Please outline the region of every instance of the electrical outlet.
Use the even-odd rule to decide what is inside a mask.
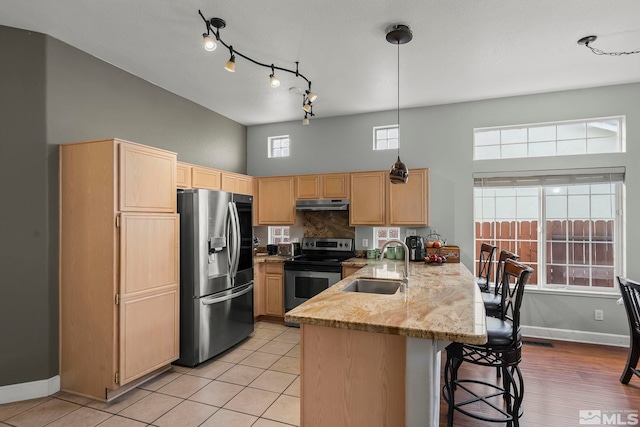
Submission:
[[[362,239],[362,247],[364,248],[368,248],[368,239]]]
[[[604,320],[603,315],[603,310],[599,309],[596,309],[595,312],[595,320],[602,321]]]
[[[406,235],[409,236],[416,236],[416,229],[407,229],[407,231]]]

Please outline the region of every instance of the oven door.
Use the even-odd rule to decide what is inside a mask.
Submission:
[[[341,273],[337,272],[298,271],[296,270],[285,270],[285,312],[290,310],[301,304],[341,280]]]

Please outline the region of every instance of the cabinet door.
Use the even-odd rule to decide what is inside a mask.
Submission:
[[[322,197],[329,199],[344,199],[349,198],[349,174],[345,173],[340,174],[330,174],[322,175]]]
[[[406,225],[425,226],[429,224],[429,169],[413,169],[409,171],[409,181],[405,184],[395,184],[388,183],[388,215],[389,224],[402,226]]]
[[[120,211],[139,211],[176,212],[176,154],[166,151],[133,144],[121,143],[119,148],[120,186]]]
[[[295,185],[296,189],[296,199],[317,199],[321,197],[320,187],[321,185],[320,175],[301,175],[295,177],[296,181]]]
[[[198,167],[194,166],[192,169],[192,188],[206,189],[215,190],[220,190],[221,186],[221,172],[218,170],[202,167]]]
[[[123,385],[170,363],[179,357],[179,293],[177,286],[172,289],[132,299],[124,299],[120,301],[120,350],[119,354],[120,362],[119,384]]]
[[[378,172],[360,172],[351,174],[351,180],[350,225],[385,225],[385,183],[388,178],[388,174],[382,170]]]
[[[120,279],[119,302],[120,306],[119,345],[119,384],[123,385],[179,358],[179,214],[140,214],[130,213],[121,215],[120,226]]]
[[[179,279],[179,214],[121,214],[120,247],[120,289],[121,297],[129,296],[161,287],[172,286],[177,286]]]
[[[362,268],[363,267],[355,267],[343,266],[342,269],[342,277],[343,279],[349,276]]]
[[[265,314],[269,315],[282,316],[284,315],[284,299],[283,294],[284,290],[283,285],[283,275],[279,274],[265,273]]]
[[[191,188],[191,172],[192,166],[190,165],[179,162],[177,162],[176,171],[176,184],[177,188],[184,188],[186,189]]]
[[[220,187],[222,191],[237,193],[238,181],[237,177],[233,174],[222,172],[221,175],[221,183]]]
[[[253,178],[249,176],[243,175],[237,176],[237,193],[249,195],[253,195]]]
[[[291,225],[295,223],[294,177],[289,176],[287,177],[270,177],[258,179],[258,209],[257,213],[258,217],[258,224],[263,225]]]

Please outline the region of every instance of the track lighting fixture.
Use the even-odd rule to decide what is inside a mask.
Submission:
[[[386,36],[386,40],[390,43],[397,45],[397,60],[398,90],[397,94],[398,106],[397,111],[398,133],[398,155],[397,160],[392,167],[389,174],[391,184],[402,184],[407,183],[409,172],[405,165],[400,159],[400,86],[400,45],[405,44],[411,41],[413,36],[411,29],[407,25],[397,24],[391,27]]]
[[[270,85],[272,88],[276,88],[280,86],[280,82],[275,75],[274,70],[274,66],[272,63],[271,67],[270,84]]]
[[[640,50],[631,51],[609,52],[605,52],[601,50],[594,47],[590,46],[591,43],[597,40],[597,36],[592,35],[581,38],[577,42],[578,44],[583,45],[590,49],[594,54],[599,55],[617,56],[630,55],[640,53]]]
[[[228,71],[231,72],[235,72],[235,58],[234,51],[232,46],[230,46],[230,58],[227,62],[224,68]]]
[[[220,30],[226,27],[226,20],[217,17],[206,19],[200,10],[198,12],[205,23],[206,31],[203,35],[204,48],[208,51],[212,51],[216,49],[218,42],[230,50],[230,58],[225,65],[225,69],[230,72],[235,72],[235,56],[237,55],[259,66],[272,69],[269,77],[270,87],[275,88],[280,87],[280,81],[275,74],[275,69],[285,72],[293,74],[298,78],[301,78],[307,82],[309,88],[304,92],[303,99],[303,109],[305,112],[305,116],[303,120],[304,125],[309,124],[309,117],[314,116],[311,104],[317,99],[317,95],[311,91],[311,81],[299,72],[297,61],[295,70],[259,62],[233,49],[233,47],[224,42],[220,36]]]
[[[205,50],[209,51],[213,51],[216,49],[217,45],[215,41],[210,35],[205,33],[204,35],[203,33],[203,43]]]

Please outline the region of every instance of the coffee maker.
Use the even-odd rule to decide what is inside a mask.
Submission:
[[[417,236],[406,236],[405,242],[409,250],[408,256],[410,261],[424,261],[425,253],[425,245],[423,237]]]

